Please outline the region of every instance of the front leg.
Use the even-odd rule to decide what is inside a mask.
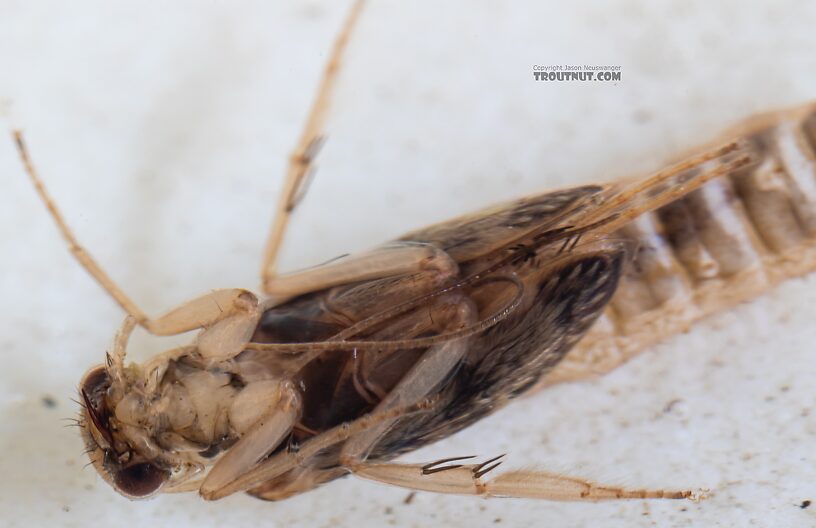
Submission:
[[[301,406],[299,395],[290,382],[281,383],[276,381],[259,381],[246,386],[230,408],[229,415],[231,426],[242,433],[240,438],[218,461],[209,473],[202,484],[199,491],[205,497],[218,491],[240,476],[246,474],[271,452],[289,435],[300,416]]]
[[[218,290],[189,302],[156,319],[150,317],[119,287],[75,237],[37,173],[25,145],[21,132],[15,130],[14,135],[19,154],[30,179],[74,257],[87,271],[130,316],[127,325],[138,324],[154,335],[165,336],[178,334],[200,328],[212,330],[207,338],[201,337],[205,355],[212,355],[215,348],[222,346],[220,355],[230,356],[241,351],[236,349],[238,342],[247,343],[252,331],[247,330],[259,316],[258,302],[255,296],[246,290],[234,289]],[[230,320],[216,329],[210,327],[225,320]]]
[[[133,314],[126,317],[114,341],[113,354],[108,356],[108,364],[112,366],[111,373],[120,380],[124,378],[126,350],[132,332],[138,323],[155,335],[174,335],[201,328],[196,343],[197,352],[205,359],[216,362],[230,359],[242,351],[251,338],[257,326],[262,311],[256,297],[246,290],[233,289],[231,290],[218,290],[188,302],[157,319],[138,320]]]
[[[216,361],[230,359],[242,351],[250,340],[257,326],[262,310],[256,296],[247,290],[237,289],[224,289],[215,291],[186,303],[155,320],[151,319],[141,322],[154,335],[174,335],[201,328],[196,344],[199,354],[204,358]]]
[[[140,323],[153,335],[164,336],[175,335],[201,328],[208,328],[221,321],[230,317],[248,315],[258,310],[258,300],[256,296],[247,290],[239,289],[218,289],[189,301],[155,319],[148,318]]]
[[[207,500],[218,500],[239,491],[251,490],[299,466],[303,467],[307,465],[307,461],[321,452],[381,423],[419,412],[427,412],[433,408],[435,403],[434,399],[427,399],[412,405],[383,412],[373,412],[351,422],[345,422],[307,440],[295,451],[282,450],[261,461],[249,470],[219,488],[211,487],[199,489],[201,496]]]

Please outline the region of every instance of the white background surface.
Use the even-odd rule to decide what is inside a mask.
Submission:
[[[601,380],[559,387],[516,404],[457,436],[406,458],[415,462],[453,455],[510,453],[508,466],[531,465],[634,486],[714,488],[713,498],[701,503],[640,501],[588,504],[490,500],[420,493],[406,506],[407,491],[348,478],[282,503],[265,503],[243,495],[208,504],[193,494],[163,496],[147,502],[128,502],[108,488],[85,463],[78,434],[60,421],[77,410],[70,399],[84,370],[100,361],[123,314],[70,257],[21,170],[10,140],[0,140],[0,244],[3,311],[0,321],[0,523],[10,526],[99,526],[130,522],[153,526],[516,526],[816,526],[816,506],[800,510],[802,500],[816,500],[816,425],[813,348],[816,277],[791,281],[755,302],[712,319],[648,353]],[[455,2],[372,2],[364,12],[345,62],[316,179],[290,233],[283,267],[300,267],[384,241],[408,229],[550,186],[610,179],[659,168],[666,158],[713,136],[750,113],[811,100],[815,95],[816,4],[724,1],[594,2],[573,3],[461,1]],[[347,11],[347,2],[55,2],[5,1],[0,6],[0,129],[23,127],[39,170],[80,238],[136,300],[154,314],[214,287],[255,287],[261,250],[288,152],[297,137],[331,43]],[[532,80],[532,64],[621,64],[620,83],[537,83]],[[169,344],[137,336],[132,358],[144,358]],[[55,409],[43,405],[45,396],[57,401]]]

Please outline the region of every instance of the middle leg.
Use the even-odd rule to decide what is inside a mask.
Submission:
[[[469,338],[446,341],[430,347],[378,405],[375,412],[384,412],[414,404],[432,396],[460,363],[467,354]],[[434,312],[446,312],[443,320],[436,320],[436,331],[444,333],[473,325],[478,319],[478,310],[471,299],[461,294],[451,294],[440,299]],[[345,443],[341,452],[341,464],[348,466],[354,466],[367,458],[369,452],[383,436],[395,424],[395,420],[384,421],[352,437]]]

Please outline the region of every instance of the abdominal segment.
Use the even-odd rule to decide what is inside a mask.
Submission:
[[[811,106],[779,115],[779,119],[765,118],[744,135],[755,162],[749,166],[715,179],[683,197],[638,218],[612,235],[632,242],[637,252],[622,278],[613,300],[591,330],[552,373],[543,380],[542,385],[585,378],[607,372],[651,345],[671,335],[687,330],[696,320],[762,293],[781,281],[816,270],[816,108]],[[712,170],[711,164],[728,162],[720,159],[690,170],[695,171]]]

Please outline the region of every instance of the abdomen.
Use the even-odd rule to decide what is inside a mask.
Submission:
[[[638,248],[635,260],[627,269],[610,304],[592,329],[542,384],[574,380],[607,372],[649,346],[673,334],[687,330],[696,320],[762,293],[781,281],[813,271],[816,267],[816,107],[811,105],[797,110],[756,118],[743,133],[757,162],[749,167],[716,179],[678,200],[656,211],[643,215],[619,231],[616,235],[636,242]]]

